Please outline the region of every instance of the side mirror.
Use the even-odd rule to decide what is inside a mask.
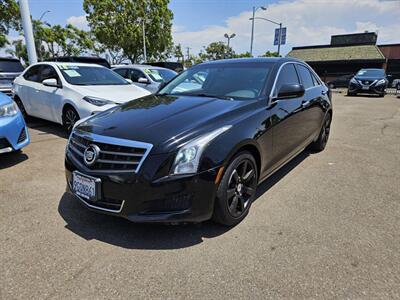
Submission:
[[[51,87],[61,88],[61,86],[62,85],[58,84],[57,79],[53,78],[49,78],[42,81],[42,83],[43,85]]]
[[[286,84],[282,85],[278,92],[278,94],[276,98],[274,98],[278,100],[283,99],[297,98],[303,96],[305,92],[304,86],[300,84]]]
[[[127,78],[125,78],[128,83],[133,84],[133,81],[131,79]]]
[[[149,84],[150,83],[148,79],[143,77],[141,77],[138,79],[138,83],[147,84]]]

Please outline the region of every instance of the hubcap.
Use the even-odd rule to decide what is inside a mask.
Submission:
[[[257,183],[256,178],[256,173],[253,165],[250,161],[246,159],[239,163],[237,167],[233,171],[229,180],[227,192],[227,201],[228,209],[230,213],[233,217],[240,217],[246,210],[252,198],[255,193]]]

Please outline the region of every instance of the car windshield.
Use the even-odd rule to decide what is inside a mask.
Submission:
[[[184,95],[193,96],[223,98],[233,100],[246,100],[255,99],[261,96],[266,81],[273,63],[212,63],[210,64],[199,65],[182,73],[173,80],[166,86],[160,90],[159,94]]]
[[[177,75],[177,73],[171,70],[165,69],[144,69],[144,71],[153,81],[158,82],[167,82]]]
[[[383,69],[361,69],[357,74],[358,77],[384,77],[385,75],[385,73]]]
[[[71,84],[76,85],[125,85],[129,84],[126,80],[116,73],[108,69],[103,67],[91,66],[85,66],[65,64],[66,65],[61,64],[58,66],[66,81]]]
[[[21,63],[17,60],[0,60],[0,72],[22,72],[24,69]]]

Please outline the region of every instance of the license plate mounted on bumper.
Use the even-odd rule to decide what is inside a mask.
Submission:
[[[101,179],[86,175],[81,173],[75,170],[72,174],[72,190],[74,194],[82,198],[82,199],[87,200],[94,202],[101,199]]]

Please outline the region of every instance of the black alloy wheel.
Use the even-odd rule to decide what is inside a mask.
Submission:
[[[235,225],[245,218],[254,199],[258,181],[257,167],[253,156],[248,152],[241,152],[234,158],[227,168],[219,186],[217,193],[217,197],[215,205],[215,209],[213,219],[218,223],[230,226]]]
[[[316,151],[319,152],[324,150],[327,144],[329,138],[331,125],[331,121],[332,119],[330,114],[328,113],[325,119],[321,128],[321,130],[317,140],[311,144],[311,148]]]
[[[80,118],[78,114],[75,109],[68,107],[64,110],[64,111],[62,119],[63,119],[63,125],[67,132],[70,133],[72,130],[75,124]]]

